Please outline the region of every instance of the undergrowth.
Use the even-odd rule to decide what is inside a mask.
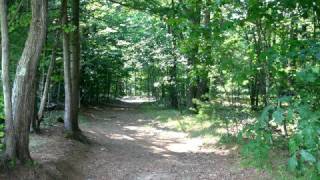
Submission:
[[[314,179],[319,178],[310,171],[306,173],[298,175],[289,171],[287,158],[291,155],[288,148],[289,139],[279,135],[275,136],[272,132],[268,133],[264,131],[259,132],[255,130],[254,123],[259,117],[256,112],[251,112],[247,107],[239,107],[225,106],[213,102],[209,104],[202,105],[201,102],[198,102],[198,113],[182,113],[176,110],[157,106],[158,105],[147,105],[142,107],[141,110],[151,118],[157,120],[154,122],[173,130],[188,133],[190,137],[204,137],[210,139],[217,139],[216,145],[221,146],[232,145],[232,147],[237,146],[238,151],[242,158],[240,165],[244,167],[244,168],[249,167],[257,168],[261,170],[266,171],[271,175],[273,179],[289,180],[294,179]],[[271,147],[270,143],[274,144]]]

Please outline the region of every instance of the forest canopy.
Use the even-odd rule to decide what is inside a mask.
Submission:
[[[298,176],[319,177],[320,169],[320,96],[319,92],[320,88],[320,1],[314,0],[50,0],[0,0],[1,23],[2,69],[1,117],[3,121],[1,127],[3,140],[2,149],[6,159],[24,163],[31,160],[29,149],[29,131],[40,132],[40,125],[44,123],[45,112],[53,108],[60,108],[64,113],[64,128],[67,136],[84,142],[85,136],[80,129],[78,115],[81,107],[110,104],[126,96],[136,96],[154,98],[158,106],[176,110],[183,114],[193,114],[201,120],[212,121],[216,111],[229,109],[231,113],[246,113],[255,117],[251,119],[227,118],[223,120],[228,136],[235,138],[242,149],[243,156],[253,158],[260,165],[267,163],[270,153],[275,150],[285,149],[287,170],[293,172]],[[229,132],[230,127],[236,127],[237,132]]]

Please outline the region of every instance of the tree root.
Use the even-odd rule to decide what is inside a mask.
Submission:
[[[70,132],[72,131],[66,131],[65,134],[65,138],[75,140],[80,142],[84,144],[90,144],[90,140],[80,131]]]

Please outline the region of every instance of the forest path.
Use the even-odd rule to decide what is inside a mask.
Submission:
[[[191,138],[186,134],[161,127],[154,119],[150,119],[147,114],[142,112],[137,104],[130,106],[95,108],[89,108],[83,111],[82,115],[86,116],[88,120],[81,123],[81,127],[84,133],[91,141],[89,145],[70,140],[66,140],[62,135],[61,128],[57,126],[56,130],[46,130],[42,136],[33,135],[31,143],[32,147],[32,157],[43,166],[46,171],[47,175],[54,179],[89,180],[173,180],[224,179],[261,179],[267,175],[259,173],[253,169],[241,169],[238,162],[239,158],[228,150],[206,148],[202,138]]]

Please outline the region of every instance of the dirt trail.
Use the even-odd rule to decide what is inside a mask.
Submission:
[[[88,117],[88,122],[84,122],[80,125],[84,133],[91,141],[90,145],[84,144],[63,138],[60,126],[45,131],[43,135],[39,136],[33,135],[31,143],[32,156],[40,165],[41,169],[45,172],[45,176],[40,174],[34,173],[33,178],[45,179],[96,180],[177,180],[219,179],[260,179],[267,176],[257,173],[254,169],[240,169],[236,162],[238,158],[234,155],[225,151],[205,148],[201,138],[189,138],[187,134],[170,130],[159,126],[153,119],[149,119],[147,115],[138,110],[136,106],[124,107],[94,108],[87,109],[81,113]],[[13,179],[24,179],[18,173],[9,176]],[[22,175],[27,179],[28,175]]]

